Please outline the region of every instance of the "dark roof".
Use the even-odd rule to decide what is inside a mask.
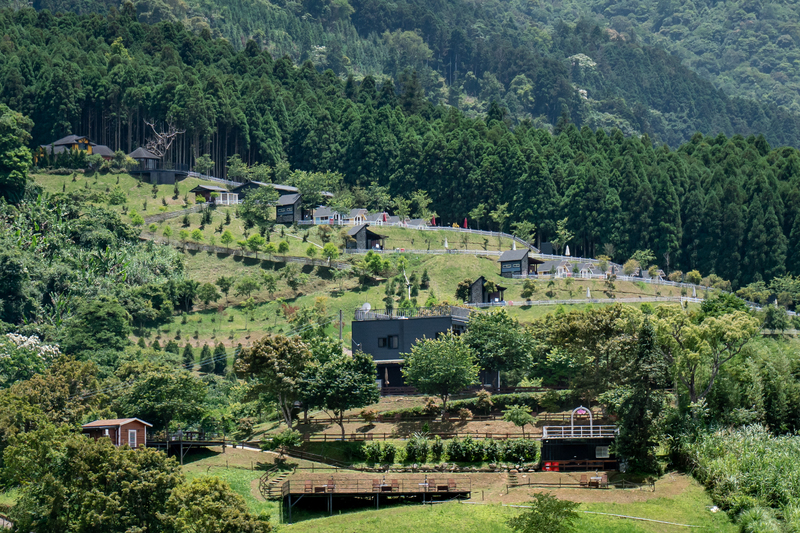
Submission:
[[[427,226],[429,225],[429,221],[424,219],[412,219],[407,221],[407,225],[412,226]]]
[[[297,187],[279,184],[268,184],[261,182],[254,182],[263,186],[268,185],[272,187],[277,191],[284,193],[299,193],[299,189]]]
[[[229,192],[228,189],[214,185],[210,185],[200,184],[194,188],[189,191],[190,192]]]
[[[95,155],[99,155],[107,157],[113,157],[115,154],[115,152],[105,145],[92,145],[92,153]]]
[[[58,140],[50,143],[55,146],[65,145],[69,145],[77,143],[79,139],[86,139],[88,142],[89,138],[87,136],[77,135],[69,135]]]
[[[314,212],[314,217],[332,217],[336,212],[330,208],[326,206],[319,206]]]
[[[294,205],[301,198],[301,194],[286,194],[279,197],[277,204],[279,206]]]
[[[350,210],[347,216],[347,218],[354,218],[360,214],[365,215],[367,214],[367,210],[362,208],[355,208]]]
[[[365,215],[365,219],[370,222],[382,222],[384,221],[384,217],[389,218],[388,214],[384,212],[379,212],[381,213],[372,213]]]
[[[369,224],[360,224],[362,225],[357,225],[348,230],[348,236],[354,237],[356,235],[363,229],[366,229],[367,237],[372,238],[376,238],[383,239],[387,237],[375,233],[368,229]]]
[[[525,249],[511,250],[503,252],[499,259],[499,262],[515,261],[519,261],[524,258],[528,256],[529,251],[526,247]]]
[[[349,230],[348,230],[347,234],[352,237],[368,226],[367,224],[362,224],[353,227]]]
[[[40,146],[46,153],[53,154],[60,154],[68,150],[68,146],[64,145],[54,146],[56,145],[42,145]]]
[[[136,159],[152,159],[156,160],[160,159],[159,157],[145,149],[145,148],[140,147],[136,149],[136,150],[129,154],[129,157]]]

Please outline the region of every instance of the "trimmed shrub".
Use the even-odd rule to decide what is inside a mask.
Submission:
[[[378,463],[381,459],[381,447],[380,442],[365,442],[362,447],[362,453],[366,461],[373,464]]]
[[[539,442],[528,439],[514,439],[505,441],[504,452],[504,460],[511,463],[537,462],[539,454]]]
[[[444,453],[445,449],[445,445],[440,436],[436,435],[430,446],[430,452],[432,457],[435,461],[439,461],[442,457]]]
[[[382,463],[387,464],[392,464],[395,462],[395,458],[397,450],[394,444],[389,442],[384,444],[381,451],[380,459]]]

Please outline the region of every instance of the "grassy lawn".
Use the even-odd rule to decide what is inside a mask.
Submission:
[[[512,532],[505,523],[508,518],[524,511],[518,508],[505,507],[496,501],[480,502],[481,494],[475,491],[473,497],[474,505],[453,502],[431,506],[415,504],[396,504],[377,511],[366,508],[344,510],[332,517],[324,517],[324,510],[297,510],[294,514],[295,524],[284,526],[286,531],[344,532],[378,531],[392,533],[410,531],[433,532],[447,531],[474,532]],[[561,498],[581,502],[579,510],[624,515],[703,527],[703,531],[726,533],[738,530],[724,513],[712,513],[708,511],[711,501],[701,487],[693,480],[680,475],[675,488],[659,481],[656,493],[625,490],[594,491],[590,490],[555,490],[554,494]],[[688,530],[684,527],[605,516],[581,513],[576,530],[583,532],[660,532],[668,533]],[[507,505],[524,505],[534,490],[514,489]],[[658,496],[662,488],[666,494]]]
[[[286,332],[291,329],[279,300],[293,307],[313,306],[318,298],[323,298],[326,312],[333,322],[338,322],[338,310],[343,312],[343,338],[348,346],[350,341],[350,325],[355,310],[368,302],[374,310],[384,308],[386,279],[361,287],[353,277],[340,283],[332,280],[330,271],[324,267],[303,267],[303,272],[309,275],[309,282],[294,292],[279,275],[283,264],[278,256],[271,260],[265,256],[258,259],[246,257],[195,251],[185,251],[187,276],[202,283],[213,282],[223,275],[240,278],[248,274],[261,279],[263,274],[272,274],[277,280],[277,292],[271,295],[262,289],[252,293],[256,306],[251,316],[241,305],[248,295],[237,296],[233,292],[206,307],[202,304],[196,305],[194,310],[155,330],[145,331],[148,343],[159,337],[160,343],[180,335],[179,344],[190,342],[196,347],[206,343],[222,343],[228,346],[247,345],[268,332]],[[522,301],[523,280],[501,278],[496,259],[476,256],[426,255],[404,254],[408,262],[407,274],[416,273],[418,280],[427,269],[430,279],[429,290],[421,289],[416,299],[423,306],[429,295],[434,294],[440,302],[455,303],[454,292],[459,282],[466,279],[473,280],[481,275],[507,288],[505,295],[507,301]],[[593,298],[604,298],[605,284],[601,280],[555,280],[552,287],[549,281],[536,281],[535,300],[560,299],[585,299],[588,287]],[[619,298],[658,296],[680,296],[680,290],[673,287],[627,282],[616,282],[613,294]],[[505,308],[510,314],[525,323],[555,311],[556,305]],[[291,253],[302,256],[309,243],[302,243],[302,237],[290,239],[291,230],[287,228],[285,237],[292,247]],[[328,334],[338,334],[338,324],[331,323],[328,327]],[[564,306],[565,311],[586,308],[582,305]],[[167,222],[180,226],[180,217]],[[399,256],[391,255],[387,257],[393,264]],[[273,236],[273,243],[279,239],[277,231]],[[214,216],[219,217],[224,210],[218,210]],[[406,233],[417,230],[397,229]],[[233,217],[231,226],[239,223]],[[206,231],[212,231],[208,225]]]
[[[4,491],[0,491],[0,505],[13,505],[16,501],[18,497],[18,490],[14,489]]]
[[[187,178],[178,182],[179,196],[174,198],[174,185],[157,185],[154,199],[153,194],[153,186],[147,183],[143,183],[136,177],[126,174],[109,174],[94,173],[87,175],[79,173],[73,175],[32,174],[34,181],[48,192],[55,193],[64,191],[69,192],[83,192],[87,197],[97,192],[102,200],[93,202],[98,205],[102,205],[121,213],[124,205],[128,211],[134,209],[143,216],[147,216],[165,212],[180,210],[185,208],[184,197],[188,200],[190,205],[194,205],[194,196],[187,192],[199,184],[209,184],[216,185],[216,183],[193,178]],[[126,195],[126,201],[119,205],[107,205],[107,197],[117,186]]]

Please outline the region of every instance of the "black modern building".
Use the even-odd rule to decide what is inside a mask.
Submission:
[[[351,250],[369,250],[374,249],[383,250],[384,246],[385,236],[380,235],[368,229],[369,224],[360,224],[348,230],[348,235],[352,240],[348,240],[346,247]]]
[[[468,302],[471,304],[481,304],[498,303],[504,301],[504,292],[506,288],[499,285],[495,284],[495,291],[491,291],[487,290],[486,285],[487,281],[484,276],[481,276],[470,285],[469,298]]]
[[[570,425],[558,426],[543,426],[541,457],[543,469],[550,471],[605,470],[616,470],[619,464],[617,458],[613,452],[613,444],[619,431],[614,425],[595,425],[591,409],[581,406],[572,411]],[[576,425],[576,416],[580,417]]]
[[[166,184],[171,185],[178,181],[187,177],[189,169],[188,165],[166,162],[156,155],[143,148],[141,146],[128,155],[137,161],[137,165],[128,169],[129,174],[136,175],[152,184],[156,184],[161,185]]]
[[[450,330],[457,334],[466,331],[470,310],[466,308],[446,305],[424,308],[381,310],[357,310],[352,325],[352,351],[360,350],[372,356],[378,367],[378,379],[383,387],[406,387],[401,371],[403,360],[401,354],[410,352],[413,345],[422,338],[434,339]]]
[[[529,256],[529,249],[523,249],[506,251],[500,256],[499,261],[501,268],[501,275],[504,277],[511,277],[514,275],[522,275],[535,274],[537,270],[537,266],[543,262]]]
[[[303,218],[302,199],[301,195],[297,193],[285,194],[280,197],[276,205],[276,222],[280,224],[291,224],[296,222],[300,222]]]

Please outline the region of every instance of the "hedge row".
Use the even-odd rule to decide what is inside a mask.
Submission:
[[[368,463],[392,464],[405,462],[416,462],[420,463],[444,461],[459,462],[496,462],[527,463],[538,462],[539,458],[540,445],[538,441],[526,439],[511,439],[504,441],[488,439],[474,439],[468,436],[463,439],[454,438],[445,444],[437,435],[433,440],[418,436],[407,441],[405,447],[399,447],[390,442],[383,443],[376,441],[364,443],[361,452]]]

